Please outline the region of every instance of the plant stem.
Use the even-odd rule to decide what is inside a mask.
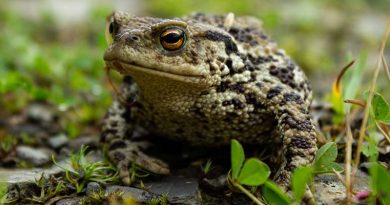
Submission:
[[[240,184],[233,181],[232,182],[233,186],[235,186],[237,188],[251,199],[255,204],[260,205],[266,205],[263,203],[250,192],[246,189]]]
[[[360,157],[364,136],[365,136],[366,128],[371,107],[371,102],[373,98],[377,79],[379,74],[380,67],[381,61],[382,63],[382,58],[390,29],[390,19],[389,19],[383,39],[381,44],[380,51],[380,55],[379,57],[375,68],[373,77],[369,91],[369,95],[367,101],[367,105],[365,108],[364,117],[360,128],[358,142],[356,151],[355,156],[355,163],[353,169],[353,177],[354,177],[358,168],[358,166],[360,162]]]
[[[349,205],[352,203],[352,190],[351,171],[352,151],[352,144],[353,138],[351,130],[350,123],[349,113],[347,113],[346,116],[346,144],[345,167],[345,183],[347,203]]]

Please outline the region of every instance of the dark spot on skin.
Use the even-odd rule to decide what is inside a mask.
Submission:
[[[255,27],[249,27],[245,28],[245,30],[246,31],[252,34],[260,37],[261,39],[266,40],[268,38],[266,34],[262,31]]]
[[[224,106],[228,106],[232,104],[232,101],[230,100],[226,100],[222,102],[223,107]]]
[[[231,64],[233,64],[232,59],[228,58],[225,64],[226,64],[229,69],[229,70],[233,69],[233,65]]]
[[[133,84],[133,81],[131,77],[129,76],[124,76],[123,81],[124,84],[131,85]]]
[[[311,143],[308,140],[308,139],[302,137],[294,136],[295,137],[291,137],[291,141],[289,145],[290,147],[294,147],[304,149],[309,149],[313,147]]]
[[[288,102],[294,102],[298,104],[302,104],[303,102],[301,97],[299,97],[301,96],[295,93],[285,93],[283,96],[285,101]]]
[[[292,116],[288,116],[288,115],[281,120],[281,121],[286,127],[286,129],[297,129],[297,130],[309,132],[313,130],[313,128],[312,124],[309,119],[308,121],[307,119],[301,121],[299,120],[294,119]]]
[[[220,83],[221,84],[217,86],[216,91],[219,92],[224,92],[228,89],[229,85],[229,82],[224,81]]]
[[[243,85],[241,84],[243,83],[236,83],[238,84],[233,84],[229,86],[229,89],[237,93],[244,93],[245,89]]]
[[[257,74],[255,73],[251,73],[251,80],[250,78],[249,82],[255,82],[257,77]]]
[[[126,112],[123,112],[121,116],[124,120],[125,118],[126,123],[128,123],[132,121],[131,118],[131,111],[128,107],[125,111]]]
[[[222,102],[222,105],[225,106],[234,105],[234,108],[237,109],[243,109],[245,106],[246,105],[239,100],[240,99],[234,98],[230,100],[226,100]]]
[[[269,71],[270,75],[277,77],[281,82],[288,85],[293,88],[294,88],[297,86],[294,79],[295,73],[294,75],[293,69],[285,68],[279,68],[274,65],[272,65],[269,67]]]
[[[248,43],[253,46],[257,45],[258,43],[254,38],[254,36],[250,29],[244,29],[236,27],[231,27],[233,28],[230,28],[229,32],[237,41],[241,42]]]
[[[295,165],[294,165],[290,163],[286,165],[285,170],[290,172],[294,170],[296,168]]]
[[[270,99],[280,94],[282,90],[282,88],[278,86],[272,88],[268,91],[267,95],[267,99]]]
[[[232,112],[228,112],[227,111],[226,116],[223,120],[223,121],[228,122],[232,122],[232,120],[240,116],[234,111]]]
[[[201,118],[205,118],[206,117],[205,115],[201,110],[201,108],[194,106],[192,107],[191,107],[189,111],[193,113],[196,113],[194,114]]]
[[[233,104],[235,109],[243,109],[245,107],[245,103],[244,105],[239,99],[236,98],[233,98],[232,100],[232,104]]]
[[[123,141],[119,139],[116,140],[110,143],[109,148],[108,146],[108,150],[113,150],[121,148],[125,148],[126,147],[126,143]]]
[[[252,63],[256,65],[265,63],[266,61],[267,63],[267,59],[261,56],[257,57],[255,57],[251,55],[249,55],[248,58]]]
[[[215,41],[220,41],[224,42],[225,46],[225,51],[228,55],[232,53],[236,53],[238,52],[237,45],[236,45],[231,37],[215,31],[206,31],[204,36],[210,40]]]
[[[114,128],[118,126],[118,122],[116,121],[112,121],[110,124],[110,126]]]
[[[205,90],[207,91],[202,91],[200,95],[208,95],[209,93],[209,91]]]
[[[102,142],[106,142],[108,139],[107,140],[108,135],[115,135],[117,134],[117,130],[115,129],[107,129],[105,130],[101,133],[100,138]]]
[[[113,155],[114,161],[119,162],[119,161],[123,161],[126,157],[122,152],[117,151],[113,153]]]
[[[247,104],[251,104],[257,109],[263,109],[264,107],[264,105],[260,102],[258,102],[255,94],[253,93],[249,93],[245,95],[246,102]]]

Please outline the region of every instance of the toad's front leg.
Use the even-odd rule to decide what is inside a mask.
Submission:
[[[158,159],[146,155],[143,151],[147,146],[147,142],[132,141],[131,136],[133,131],[132,122],[131,109],[137,109],[135,108],[115,100],[109,109],[103,122],[101,139],[107,146],[107,153],[109,160],[111,160],[117,168],[122,182],[128,186],[131,182],[131,167],[133,163],[153,173],[160,174],[169,174],[169,169],[167,164]],[[130,102],[134,91],[130,89],[131,85],[129,84],[129,80],[125,80],[121,90],[122,97]]]
[[[278,128],[281,135],[283,146],[283,161],[284,161],[276,175],[276,182],[286,191],[290,189],[290,185],[291,175],[294,169],[300,166],[311,165],[317,150],[316,143],[316,129],[314,124],[308,111],[309,103],[304,101],[298,93],[290,89],[282,89],[279,87],[275,87],[268,90],[265,102],[267,102],[267,106],[271,112],[273,112],[278,122]],[[309,204],[314,200],[308,189],[305,197]]]

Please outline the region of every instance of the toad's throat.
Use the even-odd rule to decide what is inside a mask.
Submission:
[[[181,74],[175,73],[171,71],[164,71],[153,68],[143,66],[138,64],[134,62],[129,62],[121,60],[115,59],[111,60],[106,60],[106,65],[107,65],[109,69],[113,69],[118,71],[119,72],[124,75],[128,75],[132,76],[135,72],[153,75],[156,75],[162,77],[180,81],[192,82],[193,83],[198,83],[205,80],[206,78],[205,76],[201,75]]]

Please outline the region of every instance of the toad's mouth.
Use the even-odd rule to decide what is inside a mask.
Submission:
[[[105,61],[108,68],[111,69],[117,70],[119,72],[124,75],[128,75],[133,76],[131,75],[137,72],[141,72],[146,74],[155,75],[175,80],[188,82],[195,83],[199,83],[203,81],[205,81],[206,77],[202,75],[180,74],[172,72],[164,71],[149,67],[146,67],[135,62],[131,62],[125,61],[118,59],[109,59],[111,60],[106,59]]]

